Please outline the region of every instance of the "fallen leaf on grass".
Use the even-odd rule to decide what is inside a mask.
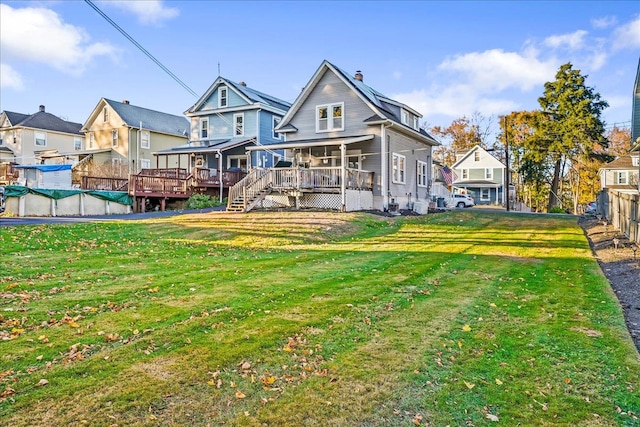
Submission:
[[[471,389],[475,387],[475,384],[472,384],[466,381],[464,381],[464,383],[468,389]]]
[[[240,399],[244,399],[246,396],[245,394],[240,391],[237,391],[235,394],[236,398]]]
[[[492,414],[486,414],[486,418],[490,420],[490,421],[497,422],[499,421],[499,418],[496,416]]]
[[[49,384],[49,381],[45,379],[41,379],[38,383],[37,386],[44,386]]]
[[[462,327],[462,331],[468,332],[472,330],[471,329],[470,325],[467,324]]]
[[[500,379],[496,379],[495,382],[497,385],[502,385],[503,383]]]

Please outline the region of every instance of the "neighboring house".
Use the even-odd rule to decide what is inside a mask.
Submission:
[[[0,163],[14,163],[24,165],[28,165],[48,163],[64,163],[60,153],[81,149],[84,142],[84,136],[81,132],[81,124],[68,121],[45,111],[45,106],[40,104],[39,111],[33,114],[26,114],[4,111],[0,115]]]
[[[631,136],[631,145],[632,151],[638,151],[640,148],[640,59],[639,59],[637,71],[633,90],[632,111]]]
[[[454,193],[462,193],[467,194],[474,198],[476,204],[480,205],[497,204],[505,204],[505,197],[504,184],[505,176],[505,165],[480,146],[477,145],[464,154],[457,156],[457,160],[451,167],[455,173],[455,179],[452,183]]]
[[[245,211],[260,202],[265,207],[305,207],[350,210],[375,209],[379,210],[412,208],[415,201],[430,201],[432,178],[432,147],[440,144],[419,126],[420,114],[408,106],[385,96],[365,84],[361,72],[351,75],[324,60],[274,131],[285,135],[284,142],[270,146],[274,150],[284,150],[286,160],[270,169],[256,168],[247,178],[236,185],[229,197],[229,210]],[[261,147],[248,147],[249,152],[259,151]]]
[[[432,174],[433,178],[432,195],[438,198],[442,198],[446,200],[452,196],[451,191],[453,182],[457,177],[456,173],[450,168],[435,160],[433,162]]]
[[[125,178],[129,175],[138,173],[143,169],[157,168],[158,166],[154,153],[158,151],[181,145],[187,142],[189,133],[189,123],[186,118],[132,105],[128,101],[118,102],[102,97],[80,130],[86,134],[85,147],[81,151],[65,153],[69,156],[74,156],[74,170],[82,175],[116,178]],[[178,167],[177,159],[170,160],[164,159],[170,162],[162,165],[167,168]]]
[[[625,155],[621,156],[611,162],[607,163],[604,167],[600,168],[599,173],[601,189],[634,190],[638,190],[639,163],[638,165],[638,151]]]

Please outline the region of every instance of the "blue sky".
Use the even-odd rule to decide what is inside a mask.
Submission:
[[[595,88],[610,105],[603,116],[609,126],[629,127],[633,87],[640,55],[640,1],[321,1],[286,2],[212,1],[93,1],[97,6],[200,96],[220,75],[292,103],[324,59],[349,72],[362,71],[367,84],[390,97],[406,103],[424,115],[423,122],[429,125],[448,125],[456,118],[480,113],[488,118],[513,111],[538,108],[537,98],[543,94],[544,82],[553,80],[559,66],[570,61],[588,77],[586,84]],[[120,101],[126,99],[134,105],[180,115],[198,100],[143,54],[84,1],[0,1],[0,110],[34,114],[42,103],[49,112],[82,124],[102,97]]]

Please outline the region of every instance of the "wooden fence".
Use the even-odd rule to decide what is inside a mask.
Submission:
[[[636,243],[640,243],[640,198],[637,191],[605,189],[600,192],[598,199],[597,215],[601,215],[609,221],[614,228],[619,230],[623,234],[631,241],[635,241]]]

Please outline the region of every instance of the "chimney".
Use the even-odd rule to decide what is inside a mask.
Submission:
[[[359,70],[357,70],[355,75],[354,78],[362,82],[363,80],[363,75],[361,71]]]
[[[245,87],[247,86],[245,82],[244,81],[240,81],[239,84],[241,86]]]
[[[45,105],[40,105],[39,107],[39,111],[41,112],[45,112]]]
[[[130,104],[129,100],[126,100],[126,99],[122,101],[122,103],[128,105]]]

